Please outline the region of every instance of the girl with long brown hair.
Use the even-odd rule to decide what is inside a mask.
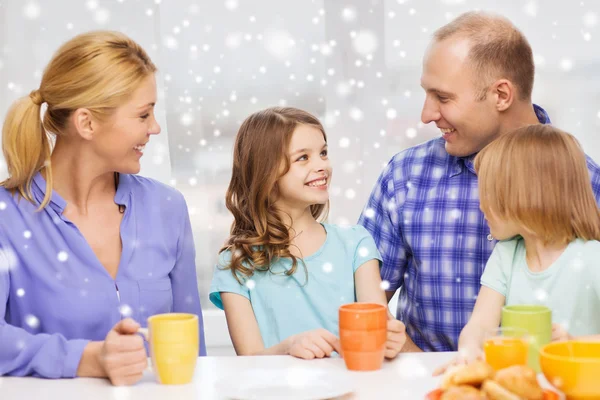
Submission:
[[[566,340],[574,337],[600,340],[600,272],[597,261],[600,254],[600,213],[591,187],[585,155],[578,142],[573,136],[550,125],[529,125],[506,134],[485,147],[475,158],[481,206],[493,237],[499,240],[486,266],[481,279],[481,287],[471,318],[461,333],[459,343],[459,356],[453,363],[463,363],[481,356],[484,336],[500,326],[502,306],[517,304],[541,304],[551,309],[553,321],[552,340]]]
[[[328,155],[327,138],[321,123],[311,114],[295,108],[270,108],[251,115],[243,122],[235,142],[232,176],[225,203],[234,216],[230,237],[220,252],[219,262],[215,269],[210,298],[215,305],[225,310],[231,338],[238,355],[263,354],[288,354],[303,358],[321,358],[339,351],[337,312],[340,305],[356,301],[387,304],[379,273],[380,257],[374,241],[362,226],[344,228],[322,222],[327,212],[332,169]],[[386,356],[390,358],[397,356],[405,341],[404,325],[389,315]]]

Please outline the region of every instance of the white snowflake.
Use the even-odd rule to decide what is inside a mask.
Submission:
[[[102,8],[100,9],[99,9],[95,12],[94,17],[95,22],[101,25],[105,24],[109,21],[110,17],[110,12],[106,9]]]
[[[371,208],[367,208],[364,212],[365,217],[368,218],[374,218],[375,216],[375,210]]]
[[[18,265],[18,257],[12,248],[8,247],[0,247],[0,273],[11,271],[13,269]]]
[[[540,288],[535,290],[534,293],[535,298],[540,302],[544,302],[548,298],[548,294],[545,290]]]
[[[364,115],[363,111],[356,107],[352,107],[349,112],[349,117],[355,121],[362,121],[364,117]]]
[[[233,11],[237,9],[239,5],[238,1],[236,0],[226,0],[225,2],[225,6],[229,11]]]
[[[350,144],[350,139],[346,137],[342,137],[338,142],[340,147],[343,148],[348,148]]]
[[[584,267],[584,263],[582,259],[578,257],[571,261],[570,266],[573,270],[580,270]]]
[[[23,297],[25,294],[25,290],[23,288],[19,288],[18,290],[17,288],[16,295],[19,297]]]
[[[417,135],[417,130],[414,128],[408,128],[406,131],[406,136],[411,139],[416,137]]]
[[[37,329],[39,327],[40,323],[39,319],[36,316],[29,314],[25,316],[25,322],[29,327],[33,329]]]
[[[227,35],[225,39],[225,44],[228,48],[233,49],[237,48],[241,45],[243,36],[242,34],[238,32],[234,32]]]
[[[359,255],[362,257],[366,257],[368,256],[370,252],[368,248],[364,247],[360,247],[358,251]]]
[[[356,9],[353,7],[345,7],[342,11],[342,19],[347,22],[351,22],[355,20],[356,18]]]
[[[193,123],[194,119],[194,118],[193,114],[189,113],[183,113],[180,117],[180,123],[184,126],[189,126]]]
[[[177,39],[172,36],[165,36],[163,40],[163,43],[168,49],[175,50],[178,48],[178,43]]]
[[[343,228],[347,228],[351,226],[350,223],[350,222],[347,218],[343,217],[338,217],[336,220],[336,224],[341,227]]]
[[[31,231],[27,230],[23,233],[24,238],[28,239],[31,238],[32,234]]]
[[[380,285],[380,288],[385,291],[386,291],[390,288],[390,284],[389,281],[385,280],[383,280]]]
[[[35,1],[28,1],[24,7],[23,12],[26,18],[31,20],[35,20],[39,17],[41,13],[41,9],[39,4]]]
[[[254,280],[250,279],[248,279],[245,285],[249,290],[253,290],[255,288],[256,284]]]
[[[563,386],[563,382],[562,378],[558,377],[554,378],[553,378],[551,383],[556,387],[560,389]]]
[[[272,55],[278,58],[283,59],[287,58],[291,54],[293,47],[294,40],[290,33],[284,30],[275,30],[266,32],[264,37],[265,41],[265,46],[268,52]]]
[[[346,198],[352,200],[350,199],[354,199],[356,197],[356,193],[355,190],[350,188],[351,189],[347,189],[344,193]]]
[[[3,201],[0,201],[0,211],[2,211],[6,209],[7,208],[7,204]],[[599,116],[600,118],[600,114],[599,112]]]
[[[537,2],[533,0],[531,0],[526,3],[523,8],[524,13],[530,16],[531,17],[536,17],[537,15],[538,8],[537,6]]]
[[[68,260],[69,256],[67,252],[65,251],[60,251],[57,255],[57,257],[58,261],[62,262],[66,262]]]
[[[587,12],[583,17],[583,21],[585,26],[588,27],[593,27],[597,24],[598,20],[598,19],[597,15],[593,12]]]
[[[573,64],[574,65],[572,60],[565,58],[563,59],[561,59],[560,64],[561,69],[562,69],[565,71],[569,71],[573,68]]]
[[[377,49],[379,45],[379,42],[377,37],[372,31],[368,30],[360,30],[353,39],[353,47],[356,52],[364,56],[374,53]]]
[[[397,113],[396,109],[392,108],[390,108],[386,111],[386,115],[388,119],[392,120],[397,118]]]
[[[125,304],[124,304],[119,307],[120,314],[124,317],[129,317],[131,316],[133,311],[131,307],[129,305]]]
[[[333,268],[333,265],[329,262],[327,262],[322,265],[323,272],[328,273],[332,272]]]
[[[343,98],[348,96],[352,91],[352,89],[350,85],[346,82],[339,82],[337,86],[336,87],[336,92],[339,96]]]

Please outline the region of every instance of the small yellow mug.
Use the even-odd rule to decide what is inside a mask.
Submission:
[[[156,314],[148,318],[148,328],[141,328],[137,331],[143,335],[149,344],[153,370],[159,383],[170,385],[185,384],[192,381],[199,352],[199,331],[198,316],[193,314],[178,313]]]

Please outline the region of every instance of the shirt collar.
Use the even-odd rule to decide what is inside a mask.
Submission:
[[[119,183],[115,197],[115,203],[129,207],[130,203],[131,183],[131,176],[127,174],[119,174]],[[37,200],[38,204],[41,204],[46,194],[46,180],[39,171],[34,177],[32,185],[31,185],[33,197]],[[58,214],[62,214],[68,203],[55,191],[53,189],[49,204]]]
[[[40,172],[37,172],[33,178],[33,182],[31,186],[33,196],[38,201],[38,205],[42,203],[46,194],[46,188],[47,182]],[[52,192],[49,204],[51,208],[55,210],[58,214],[62,214],[67,204],[65,200],[56,192],[53,189]]]
[[[459,174],[464,172],[465,168],[472,173],[475,174],[475,171],[473,163],[474,159],[477,154],[474,154],[469,156],[463,157],[450,156],[450,163],[448,171],[448,176],[451,177]],[[540,123],[545,124],[550,124],[551,122],[550,118],[546,111],[541,107],[533,103],[533,108],[537,118]]]

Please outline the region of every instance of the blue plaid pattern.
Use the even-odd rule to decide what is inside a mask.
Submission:
[[[406,150],[394,156],[381,174],[358,222],[372,234],[384,260],[380,276],[390,284],[389,291],[401,288],[396,317],[406,323],[408,336],[424,351],[455,351],[460,333],[471,315],[480,286],[480,279],[487,261],[496,243],[489,235],[489,228],[479,207],[477,178],[472,163],[474,157],[462,158],[451,156],[446,152],[443,138],[438,138]],[[600,168],[588,157],[588,165],[596,199],[600,198]],[[549,117],[541,107],[533,106],[541,123],[550,123]]]

